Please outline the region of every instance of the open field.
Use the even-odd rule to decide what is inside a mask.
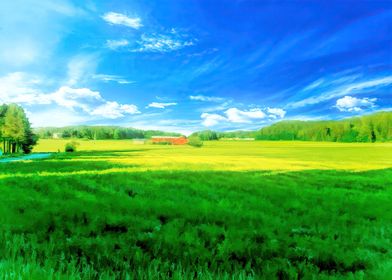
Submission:
[[[144,170],[148,169],[155,170],[219,170],[223,171],[278,170],[289,170],[330,169],[354,171],[380,169],[392,167],[392,143],[343,143],[321,142],[265,141],[213,141],[205,142],[203,148],[199,149],[188,146],[142,145],[136,145],[130,140],[79,141],[78,151],[92,151],[72,158],[74,160],[85,160],[102,161],[120,164],[131,164],[133,169]],[[63,151],[65,144],[70,140],[48,140],[42,139],[33,152],[52,152]]]
[[[0,279],[261,279],[389,279],[392,274],[392,210],[392,143],[358,144],[299,142],[260,142],[248,141],[206,142],[204,147],[147,145],[137,145],[125,141],[80,141],[79,152],[72,154],[57,153],[45,160],[14,162],[0,165]],[[42,140],[33,152],[62,151],[67,140]]]

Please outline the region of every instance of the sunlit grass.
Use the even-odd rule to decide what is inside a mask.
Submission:
[[[197,148],[186,146],[138,145],[129,140],[120,140],[82,141],[80,143],[79,151],[114,151],[109,155],[102,155],[98,153],[83,154],[78,160],[99,160],[138,166],[137,171],[150,169],[155,170],[223,170],[240,171],[263,170],[286,170],[290,171],[297,170],[322,169],[347,170],[367,170],[387,168],[392,166],[392,143],[342,143],[308,142],[266,141],[226,141],[206,142],[202,148]],[[34,152],[50,152],[63,151],[65,144],[68,140],[48,140],[42,139]]]
[[[75,153],[55,153],[65,147],[66,140],[41,140],[35,152],[54,152],[50,159],[13,162],[0,165],[0,279],[230,279],[387,279],[392,273],[392,213],[390,209],[392,198],[392,144],[344,144],[340,143],[224,141],[208,142],[201,148],[184,146],[135,145],[130,141],[80,141],[79,151]]]

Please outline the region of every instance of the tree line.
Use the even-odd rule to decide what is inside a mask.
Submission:
[[[257,133],[256,131],[240,131],[224,132],[220,132],[209,130],[206,130],[197,132],[191,134],[191,137],[199,137],[199,139],[203,141],[207,141],[218,140],[224,138],[232,138],[236,139],[236,138],[240,139],[247,138],[255,138],[255,137]]]
[[[115,126],[69,126],[71,127],[53,128],[40,128],[35,130],[39,137],[44,139],[59,138],[65,138],[63,139],[73,138],[93,140],[107,140],[112,139],[116,140],[127,139],[148,139],[154,136],[182,136],[178,133],[166,132],[155,130],[141,130],[132,128],[128,128]]]
[[[261,140],[294,140],[317,141],[348,142],[379,142],[392,141],[392,112],[380,112],[375,114],[335,121],[283,121],[261,129],[256,136],[256,139]]]
[[[392,141],[392,112],[380,112],[375,114],[335,121],[282,121],[256,131],[244,131],[220,132],[209,130],[201,131],[193,133],[192,136],[198,136],[202,141],[217,140],[224,138],[255,138],[255,140],[291,140],[314,141],[349,142],[379,142]]]
[[[3,153],[8,154],[24,152],[25,153],[30,153],[33,147],[37,142],[37,136],[32,132],[31,125],[22,107],[15,104],[11,104],[7,105],[3,104],[5,105],[0,105],[0,149]]]

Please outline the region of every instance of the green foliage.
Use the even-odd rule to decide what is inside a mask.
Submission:
[[[67,143],[66,142],[65,148],[65,152],[76,152],[77,150],[77,146],[78,148],[79,144],[80,143],[74,141]]]
[[[23,108],[15,104],[8,105],[0,105],[0,139],[3,143],[3,148],[4,152],[11,153],[16,153],[21,150],[25,153],[30,153],[33,147],[37,142],[38,138],[32,131],[31,126],[28,119],[25,114]]]
[[[195,139],[197,138],[202,141],[219,140],[217,132],[210,130],[203,130],[205,131],[196,132],[190,135],[191,139],[193,136]]]
[[[261,140],[294,140],[317,141],[350,142],[379,142],[392,141],[392,112],[381,112],[375,114],[354,118],[337,121],[283,121],[261,129],[256,136],[256,139]]]
[[[257,131],[234,131],[230,132],[219,132],[218,135],[219,138],[225,138],[238,139],[251,138],[255,138],[256,132]]]
[[[190,135],[199,137],[202,141],[209,141],[218,140],[224,138],[239,139],[250,138],[254,138],[257,132],[253,131],[243,131],[223,132],[218,132],[210,130],[206,130],[202,131],[196,132]]]
[[[143,139],[141,138],[149,139],[153,136],[181,136],[181,134],[177,133],[166,132],[154,130],[141,130],[130,128],[119,127],[113,126],[71,126],[73,127],[53,128],[44,128],[36,129],[36,133],[43,139],[53,138],[54,134],[60,138],[74,138],[96,140],[104,140],[113,139],[117,140],[124,139]]]
[[[188,145],[195,147],[201,147],[203,146],[203,142],[200,137],[196,136],[190,136],[188,139]]]
[[[392,215],[390,209],[392,177],[392,169],[364,172],[326,171],[309,171],[278,173],[263,172],[185,171],[110,172],[120,166],[107,161],[87,160],[61,160],[77,157],[85,158],[95,153],[85,153],[62,155],[49,161],[17,162],[1,166],[0,221],[0,279],[14,274],[16,279],[196,279],[313,279],[387,279],[390,274]],[[96,153],[96,157],[107,155]],[[78,174],[81,170],[87,173]]]
[[[157,145],[172,145],[172,142],[168,141],[160,141],[158,142],[152,142],[152,144]]]

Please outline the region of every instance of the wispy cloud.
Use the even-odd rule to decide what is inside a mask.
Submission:
[[[232,102],[233,101],[229,100],[222,103],[218,104],[217,104],[213,106],[209,106],[200,108],[199,111],[208,113],[213,112],[222,111],[227,109],[231,107],[232,106]]]
[[[336,106],[335,106],[339,111],[346,112],[359,112],[367,108],[371,108],[375,107],[375,103],[377,100],[377,98],[359,98],[348,96],[344,96],[344,97],[337,100],[336,102]]]
[[[331,89],[330,87],[327,88],[318,95],[309,97],[299,101],[294,102],[287,104],[286,108],[299,108],[304,106],[317,104],[321,102],[327,101],[331,99],[361,92],[375,89],[391,85],[392,83],[392,76],[386,76],[384,77],[378,78],[365,81],[361,81],[345,84]]]
[[[118,40],[107,40],[105,46],[110,49],[113,50],[117,50],[117,49],[125,47],[129,45],[129,41],[125,39],[120,39]]]
[[[316,88],[320,86],[324,81],[324,79],[319,79],[315,81],[310,84],[303,89],[302,91],[308,91]]]
[[[121,25],[129,27],[136,29],[138,29],[143,26],[139,17],[130,17],[126,15],[120,13],[112,12],[108,12],[102,16],[103,19],[110,24],[115,25]]]
[[[163,103],[157,102],[153,102],[151,103],[146,107],[149,108],[156,108],[163,109],[170,106],[174,106],[178,104],[173,102],[171,103]]]
[[[225,101],[225,98],[211,96],[199,95],[192,95],[188,97],[191,100],[207,102],[221,102]]]
[[[0,69],[14,69],[23,70],[25,66],[39,68],[40,65],[53,64],[53,55],[57,45],[64,37],[69,35],[69,32],[64,25],[67,20],[71,18],[75,19],[79,17],[85,16],[85,12],[71,1],[58,0],[60,1],[47,1],[24,0],[22,1],[0,1],[0,30],[3,35],[0,40]]]
[[[175,51],[187,47],[194,45],[194,40],[189,39],[182,36],[178,34],[172,34],[168,35],[162,34],[157,34],[142,34],[141,38],[137,42],[137,47],[131,50],[131,52],[158,52],[163,53]]]
[[[91,53],[89,54],[80,54],[73,56],[70,60],[67,65],[67,79],[66,84],[69,86],[74,86],[86,83],[95,73],[99,60],[99,54]]]
[[[219,51],[219,49],[217,48],[210,48],[199,52],[197,52],[190,54],[186,55],[189,57],[201,57],[203,56],[212,54]]]
[[[132,81],[126,79],[121,76],[115,75],[100,74],[96,74],[92,76],[95,79],[100,80],[107,83],[108,82],[115,82],[119,84],[131,84],[136,82]]]

